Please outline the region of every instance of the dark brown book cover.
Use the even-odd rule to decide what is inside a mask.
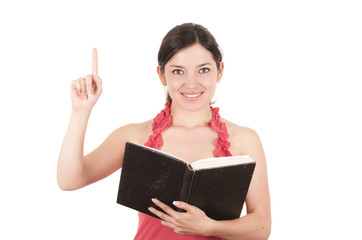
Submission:
[[[156,198],[165,203],[174,209],[178,210],[171,202],[178,200],[183,201],[200,208],[211,218],[217,220],[226,220],[238,218],[240,216],[250,183],[255,166],[255,161],[225,166],[221,166],[201,169],[193,169],[191,165],[178,158],[151,148],[129,142],[126,144],[117,200],[118,203],[154,217],[155,217],[147,208],[151,206],[159,209],[150,199]]]

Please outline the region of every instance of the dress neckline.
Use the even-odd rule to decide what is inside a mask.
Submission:
[[[211,106],[210,107],[212,114],[212,119],[208,122],[208,126],[215,130],[218,134],[218,138],[216,141],[216,147],[213,153],[215,157],[233,156],[228,149],[230,147],[230,143],[228,140],[229,135],[227,129],[226,124],[220,120],[219,108],[215,108]],[[145,145],[152,148],[159,149],[163,144],[162,132],[166,130],[172,123],[172,117],[170,113],[171,103],[167,102],[164,109],[159,113],[157,115],[153,120],[152,127],[153,134],[149,138]]]

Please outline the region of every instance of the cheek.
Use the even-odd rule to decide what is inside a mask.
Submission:
[[[167,77],[166,75],[166,81],[168,90],[171,91],[176,90],[182,86],[182,79],[175,77]]]
[[[217,84],[217,76],[215,75],[210,75],[204,74],[206,75],[200,75],[195,77],[198,79],[195,79],[197,85],[200,87],[211,90],[211,91],[215,89]],[[165,77],[166,81],[168,90],[170,92],[176,91],[184,86],[186,80],[181,76],[167,75],[167,73]]]
[[[215,76],[210,76],[204,75],[206,76],[201,76],[199,79],[199,83],[205,87],[208,88],[215,88],[217,83],[217,77]]]

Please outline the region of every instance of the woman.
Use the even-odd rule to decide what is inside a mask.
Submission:
[[[102,179],[122,167],[125,141],[129,141],[149,146],[170,153],[183,159],[190,163],[198,159],[216,156],[243,155],[250,155],[257,163],[246,200],[247,215],[235,220],[223,221],[217,221],[209,218],[201,209],[183,202],[177,201],[173,204],[187,212],[178,212],[156,199],[151,199],[155,204],[165,211],[165,213],[150,207],[150,211],[162,219],[162,221],[144,214],[139,213],[139,225],[136,239],[267,239],[270,233],[271,224],[270,205],[266,163],[261,143],[257,134],[251,129],[238,126],[220,117],[217,109],[210,107],[210,102],[215,92],[217,83],[221,80],[224,68],[221,52],[214,38],[208,30],[200,25],[188,23],[174,27],[164,38],[159,51],[157,71],[162,84],[167,88],[167,102],[164,110],[159,113],[155,119],[136,124],[130,124],[117,129],[97,148],[85,157],[83,153],[84,139],[88,120],[92,109],[102,92],[102,82],[98,75],[97,51],[93,49],[92,74],[73,81],[71,85],[72,111],[69,126],[61,150],[58,163],[58,184],[62,190],[75,190]]]

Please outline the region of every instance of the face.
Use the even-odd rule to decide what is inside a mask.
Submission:
[[[218,69],[215,61],[212,55],[209,51],[199,44],[195,44],[182,50],[181,50],[174,55],[166,64],[163,72],[160,71],[160,67],[158,67],[158,72],[161,81],[164,86],[167,86],[168,91],[172,99],[172,104],[174,104],[188,110],[197,110],[209,106],[209,102],[211,101],[216,89],[216,85],[221,79],[223,71],[223,63],[220,64],[220,69]]]

